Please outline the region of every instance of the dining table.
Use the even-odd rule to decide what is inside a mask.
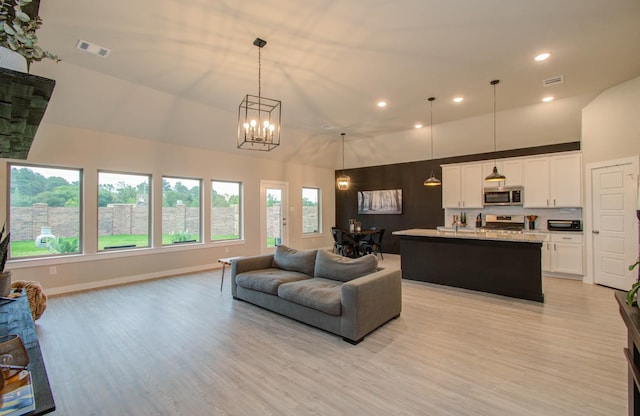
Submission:
[[[344,233],[354,239],[357,243],[364,238],[374,234],[378,231],[377,230],[369,229],[364,229],[366,230],[354,231],[349,231],[343,230]]]

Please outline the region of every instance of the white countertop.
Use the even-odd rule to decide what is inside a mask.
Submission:
[[[459,229],[457,232],[453,229],[443,229],[439,230],[433,229],[408,229],[395,231],[391,234],[402,236],[413,236],[436,237],[448,238],[467,239],[518,242],[534,242],[543,243],[546,239],[546,235],[539,233],[504,233],[489,231],[479,231],[467,229]]]

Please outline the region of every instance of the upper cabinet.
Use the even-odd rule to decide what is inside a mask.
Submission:
[[[582,207],[581,153],[570,153],[524,159],[524,208],[577,207]]]
[[[494,166],[497,166],[499,172],[506,177],[505,181],[498,183],[484,181],[484,187],[505,186],[521,186],[524,184],[523,177],[523,163],[522,159],[503,159],[500,160],[483,163],[483,170],[482,177],[484,178],[491,174]]]
[[[442,166],[442,182],[443,208],[483,208],[483,166],[480,162],[472,164],[448,165]]]

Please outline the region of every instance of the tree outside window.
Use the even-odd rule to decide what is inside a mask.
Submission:
[[[81,188],[82,169],[75,169],[15,164],[10,164],[9,187],[9,230],[11,234],[10,249],[10,258],[38,257],[81,253]]]

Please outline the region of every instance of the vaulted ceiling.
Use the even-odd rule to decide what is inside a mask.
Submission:
[[[640,0],[395,0],[307,0],[217,0],[170,0],[42,1],[39,12],[45,23],[39,33],[43,47],[61,56],[62,63],[35,63],[32,72],[59,80],[46,116],[47,122],[225,152],[243,152],[236,147],[238,105],[245,94],[258,94],[258,48],[252,44],[257,36],[269,42],[262,51],[262,95],[283,101],[282,145],[268,154],[255,156],[287,160],[297,156],[301,162],[334,167],[340,132],[345,131],[349,139],[364,140],[410,134],[416,122],[428,123],[427,97],[435,95],[434,121],[438,124],[488,115],[493,111],[491,79],[498,79],[498,112],[538,105],[545,95],[555,95],[555,102],[581,106],[605,89],[640,74]],[[106,59],[75,48],[80,39],[112,50]],[[544,88],[543,79],[564,76],[563,84]],[[534,62],[534,56],[547,50],[553,54],[546,62]],[[383,110],[375,105],[381,98],[389,103]],[[464,97],[462,104],[451,101],[456,96]]]

